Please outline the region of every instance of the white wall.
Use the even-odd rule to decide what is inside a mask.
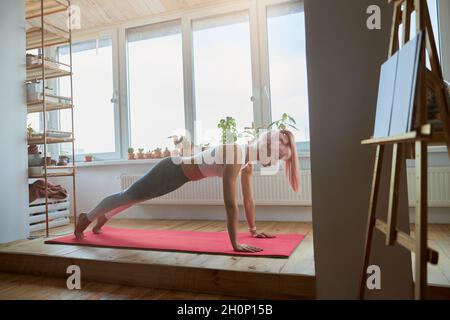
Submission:
[[[373,129],[380,66],[387,58],[392,10],[385,0],[305,0],[306,34],[311,140],[313,221],[317,295],[318,299],[352,299],[357,298],[363,253],[372,171],[374,160],[374,149],[360,144],[361,140],[370,137]],[[381,236],[375,232],[371,263],[381,266],[381,290],[370,291],[371,297],[384,298],[411,298],[412,278],[410,253],[399,247],[386,247]],[[378,5],[381,9],[382,30],[370,30],[366,27],[367,9],[370,5]],[[409,229],[406,196],[406,176],[403,176],[403,191],[399,208],[399,223],[401,229]],[[380,199],[387,203],[387,194],[383,193]],[[381,219],[383,206],[377,214]]]
[[[0,5],[0,105],[1,110],[0,121],[0,145],[2,152],[0,170],[0,243],[4,243],[28,237],[27,219],[26,221],[28,198],[27,175],[26,117],[26,111],[24,87],[25,75],[25,31],[24,0],[1,0]]]

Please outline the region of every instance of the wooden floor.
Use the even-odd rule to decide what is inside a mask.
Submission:
[[[139,300],[235,300],[241,298],[221,295],[201,294],[170,290],[116,285],[91,282],[83,283],[81,290],[68,290],[66,286],[66,279],[43,277],[5,273],[0,273],[0,300]]]
[[[450,225],[435,224],[433,225],[429,225],[428,230],[428,245],[439,253],[439,261],[438,265],[432,265],[428,264],[428,283],[432,284],[450,286]],[[412,234],[414,237],[414,229],[412,226]],[[414,254],[412,254],[412,262],[414,262],[414,258]],[[413,264],[412,264],[414,269],[414,263]]]
[[[216,255],[191,253],[100,248],[81,246],[52,245],[44,244],[45,238],[18,241],[0,246],[0,272],[8,272],[50,276],[67,277],[65,271],[68,265],[75,264],[81,267],[84,279],[116,284],[147,287],[221,295],[235,296],[238,291],[240,296],[251,298],[315,298],[314,261],[311,224],[307,223],[275,222],[260,222],[257,227],[261,232],[272,233],[304,233],[305,238],[288,259],[257,257]],[[222,221],[178,221],[156,220],[113,220],[107,225],[115,227],[124,227],[138,229],[159,229],[209,231],[226,231],[226,224]],[[52,230],[54,236],[72,232],[72,225]],[[241,223],[239,232],[248,232],[246,224]]]
[[[55,255],[69,257],[103,259],[119,261],[153,263],[194,267],[213,268],[225,270],[230,270],[293,274],[314,275],[314,260],[312,240],[312,227],[311,223],[273,222],[258,222],[258,231],[269,233],[296,233],[305,234],[305,238],[289,259],[217,255],[189,253],[119,249],[98,248],[82,246],[48,245],[43,242],[47,239],[41,238],[33,240],[23,240],[0,246],[0,252],[13,252]],[[226,231],[226,224],[222,221],[198,221],[148,220],[112,220],[107,226],[140,229],[181,230],[196,231]],[[53,229],[52,234],[70,234],[73,230],[72,226]],[[239,232],[248,232],[246,224],[241,222]]]
[[[4,274],[0,274],[0,299],[9,295],[18,297],[22,294],[34,298],[27,288],[32,288],[50,299],[58,296],[58,292],[65,292],[68,299],[79,297],[79,299],[101,299],[128,298],[120,294],[124,292],[132,298],[162,299],[166,298],[195,299],[221,299],[236,292],[236,288],[251,288],[246,292],[242,292],[241,297],[271,298],[272,294],[281,288],[286,291],[279,298],[295,298],[300,283],[304,283],[300,297],[307,298],[314,298],[315,279],[312,228],[311,223],[281,222],[258,222],[258,229],[263,232],[272,233],[301,233],[307,236],[289,259],[215,255],[188,253],[99,248],[78,246],[46,245],[43,238],[18,241],[0,246],[0,272],[20,272],[35,275],[53,276],[51,272],[45,273],[44,268],[58,270],[60,278],[66,276],[63,268],[68,262],[79,264],[91,263],[84,268],[94,270],[86,286],[86,293],[68,293],[63,279],[56,279]],[[439,265],[429,267],[428,279],[430,284],[450,286],[450,225],[429,225],[429,245],[439,252]],[[225,223],[220,221],[124,220],[112,220],[108,226],[142,229],[162,229],[206,231],[226,231]],[[111,282],[109,278],[97,272],[106,266],[115,272],[129,268],[132,274],[117,277],[118,283],[107,284],[89,283],[94,279],[100,282]],[[53,236],[72,232],[72,225],[52,230]],[[257,288],[262,279],[267,279],[274,286],[270,288]],[[245,223],[240,223],[240,232],[248,232]],[[42,270],[33,267],[33,263],[45,265]],[[169,284],[175,277],[179,277],[175,286]],[[180,290],[210,294],[181,293]],[[18,289],[14,290],[14,283],[24,284]],[[144,280],[143,284],[135,281],[139,277]],[[152,289],[154,285],[162,290]],[[106,263],[117,264],[110,266]],[[156,273],[155,278],[149,279]],[[95,262],[103,265],[91,264]],[[46,257],[54,260],[45,260]]]

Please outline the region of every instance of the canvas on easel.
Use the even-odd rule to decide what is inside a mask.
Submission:
[[[394,95],[393,106],[389,132],[389,136],[394,136],[404,134],[412,130],[413,107],[415,100],[415,96],[419,63],[422,36],[422,32],[419,32],[416,37],[408,42],[399,52],[397,67],[396,81]]]
[[[375,125],[373,137],[378,138],[389,136],[390,122],[391,124],[392,107],[394,98],[398,59],[399,54],[396,53],[381,66],[378,94]]]
[[[405,46],[386,61],[381,67],[378,96],[376,111],[375,127],[373,137],[378,138],[403,134],[408,132],[412,129],[413,111],[419,63],[422,32],[420,32],[415,38],[408,42]]]

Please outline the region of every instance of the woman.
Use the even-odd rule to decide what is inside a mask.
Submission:
[[[260,252],[261,248],[238,243],[237,239],[238,217],[238,211],[236,180],[240,176],[246,217],[251,235],[258,238],[273,238],[273,236],[257,232],[255,224],[255,206],[252,194],[252,187],[251,178],[253,171],[252,163],[259,162],[265,167],[277,164],[279,160],[285,160],[285,174],[292,189],[297,193],[299,184],[298,177],[298,160],[294,138],[292,133],[286,130],[266,132],[256,141],[248,145],[220,145],[206,150],[191,157],[170,157],[162,159],[143,176],[126,190],[109,196],[104,199],[89,214],[81,213],[75,231],[75,236],[80,239],[84,237],[84,231],[92,221],[97,220],[97,224],[93,229],[93,234],[99,234],[103,225],[115,215],[138,203],[167,194],[179,188],[187,182],[194,181],[209,177],[222,177],[223,184],[224,203],[227,215],[227,227],[231,244],[235,251],[244,252]]]

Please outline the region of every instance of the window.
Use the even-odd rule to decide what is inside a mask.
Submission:
[[[193,136],[195,143],[220,143],[220,132],[217,126],[220,119],[230,116],[236,119],[239,132],[255,123],[258,127],[267,125],[287,113],[296,119],[299,131],[294,132],[298,147],[305,150],[309,150],[309,132],[304,15],[301,1],[276,0],[239,1],[230,6],[212,6],[206,9],[189,10],[170,14],[170,20],[161,20],[161,15],[150,19],[147,25],[127,23],[99,34],[84,35],[72,46],[73,70],[75,150],[80,159],[86,154],[93,154],[96,160],[103,160],[125,158],[129,147],[151,150],[157,148],[174,147],[170,135],[184,133],[187,128]],[[65,131],[71,131],[70,110],[62,110],[52,117],[50,126]],[[70,96],[70,78],[58,79],[59,96]],[[69,63],[69,47],[63,46],[58,49],[57,56],[62,63]],[[43,121],[37,117],[28,119],[34,126]],[[71,146],[67,144],[61,147],[63,151]]]
[[[267,8],[267,20],[268,40],[269,62],[271,105],[272,120],[280,119],[283,113],[287,113],[296,120],[298,131],[293,131],[297,142],[306,142],[310,140],[309,127],[308,96],[305,39],[305,24],[303,8],[300,4],[296,3],[278,6],[272,6]]]
[[[74,106],[74,125],[76,154],[114,154],[118,151],[116,147],[116,135],[115,106],[112,100],[114,89],[112,42],[111,37],[97,40],[90,40],[77,43],[72,46]],[[61,130],[71,131],[71,118],[68,110],[60,111],[60,126]],[[70,97],[70,77],[60,79],[59,88],[60,95]],[[64,63],[69,63],[69,47],[59,47],[59,60]]]
[[[438,11],[437,0],[428,0],[428,5],[430,16],[431,21],[434,35],[438,52],[438,55],[441,56],[440,49],[440,33],[439,22]]]
[[[153,149],[160,147],[165,148],[173,145],[168,136],[180,131],[184,132],[185,125],[184,110],[182,42],[180,21],[172,21],[128,30],[127,37],[128,68],[129,104],[130,133],[131,131],[130,145],[136,148]]]
[[[427,0],[427,3],[431,22],[434,36],[437,49],[439,58],[441,57],[440,46],[441,46],[440,39],[440,31],[439,24],[438,9],[437,0]],[[416,28],[416,12],[414,11],[411,16],[410,36],[414,37],[417,33]],[[402,37],[403,32],[402,25],[400,25],[399,30],[399,42]],[[430,64],[427,58],[427,67],[430,68]]]
[[[214,17],[194,21],[192,25],[193,33],[194,74],[196,115],[196,130],[198,143],[219,143],[220,136],[217,126],[219,120],[228,116],[235,118],[239,129],[251,125],[253,120],[252,85],[252,74],[249,15],[246,11],[234,14]]]

